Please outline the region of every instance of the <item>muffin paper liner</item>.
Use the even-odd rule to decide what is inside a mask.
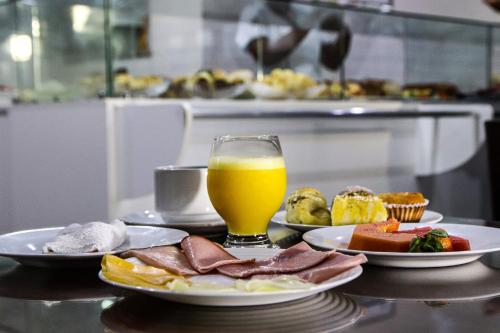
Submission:
[[[388,214],[388,218],[394,218],[403,223],[406,222],[419,222],[429,202],[426,198],[424,203],[410,204],[384,204]]]

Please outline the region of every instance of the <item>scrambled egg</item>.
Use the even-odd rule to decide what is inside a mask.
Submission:
[[[138,287],[170,289],[168,284],[176,282],[178,280],[186,281],[186,279],[180,276],[175,275],[165,270],[145,265],[137,265],[113,255],[107,254],[103,256],[101,264],[103,276],[112,281]],[[178,284],[182,281],[178,281],[177,284]]]

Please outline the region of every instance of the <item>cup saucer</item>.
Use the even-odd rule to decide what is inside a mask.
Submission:
[[[164,223],[188,223],[195,222],[208,221],[221,220],[221,217],[215,212],[211,213],[191,214],[186,214],[170,215],[164,216],[167,214],[162,214],[157,212],[156,214],[166,222]]]
[[[220,234],[228,231],[225,223],[219,215],[207,214],[206,215],[211,215],[211,220],[206,216],[203,219],[193,220],[180,219],[175,221],[170,219],[166,222],[157,211],[146,210],[145,211],[135,212],[127,215],[120,218],[123,222],[129,225],[140,225],[175,228],[186,231],[191,234],[208,235]]]

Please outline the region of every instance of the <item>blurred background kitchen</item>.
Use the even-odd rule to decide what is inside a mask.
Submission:
[[[449,216],[500,219],[498,189],[500,162],[500,129],[496,129],[495,113],[500,107],[500,14],[495,11],[496,1],[466,0],[348,0],[298,1],[218,0],[0,0],[0,231],[110,219],[138,210],[153,209],[153,167],[167,164],[206,165],[213,136],[224,134],[278,134],[282,143],[288,174],[288,193],[301,186],[317,187],[331,199],[347,185],[361,184],[377,191],[422,191],[430,200],[429,208]]]

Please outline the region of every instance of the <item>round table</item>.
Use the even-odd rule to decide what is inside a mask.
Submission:
[[[178,304],[146,296],[129,293],[106,285],[97,278],[98,267],[83,269],[47,269],[22,266],[7,258],[0,258],[0,331],[5,332],[252,332],[331,332],[339,330],[349,332],[498,332],[500,324],[500,251],[483,256],[480,260],[460,266],[428,269],[413,269],[391,268],[364,265],[364,273],[352,282],[327,292],[296,301],[266,306],[222,308]],[[301,234],[281,226],[271,225],[269,231],[271,239],[283,248],[301,241]],[[500,223],[481,220],[445,217],[444,223],[457,223],[500,227]]]

